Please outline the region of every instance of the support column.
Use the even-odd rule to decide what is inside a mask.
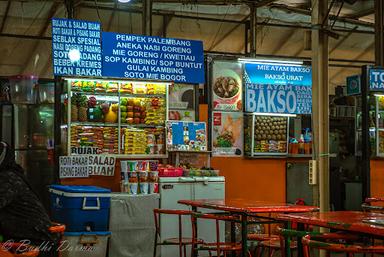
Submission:
[[[75,10],[74,1],[72,0],[65,0],[65,4],[67,11],[67,18],[69,19],[73,19],[75,16]]]
[[[317,173],[319,177],[319,184],[314,195],[319,197],[318,199],[314,199],[316,204],[320,205],[320,211],[325,211],[329,210],[330,197],[329,188],[329,116],[328,75],[328,35],[322,31],[322,24],[326,25],[328,24],[327,12],[328,8],[328,0],[323,1],[313,1],[312,20],[312,64],[313,72],[312,77],[313,83],[312,90],[312,97],[313,103],[312,107],[313,119],[314,148],[315,158],[317,162]],[[324,19],[327,19],[327,20],[324,24]]]
[[[255,4],[250,4],[250,27],[249,25],[250,31],[250,56],[252,57],[256,57],[257,39],[257,9],[255,6]]]
[[[152,35],[152,0],[143,0],[143,4],[142,9],[143,7],[142,22],[142,34],[145,35]]]
[[[383,17],[384,9],[384,0],[375,0],[375,64],[378,66],[384,66],[384,15]]]

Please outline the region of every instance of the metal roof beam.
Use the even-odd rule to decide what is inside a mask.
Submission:
[[[368,9],[362,10],[358,12],[346,15],[344,17],[352,19],[359,19],[359,18],[373,14],[374,14],[375,10],[374,8],[370,8]]]
[[[4,29],[6,22],[6,21],[8,17],[9,10],[11,5],[11,1],[9,0],[7,2],[7,3],[3,18],[2,19],[0,27],[0,33],[2,33]]]
[[[292,12],[304,15],[310,16],[311,14],[311,10],[297,8],[293,7],[283,4],[272,4],[270,8],[274,8],[278,9]],[[342,17],[338,17],[335,15],[329,15],[329,19],[331,20],[335,20],[335,19],[340,22],[344,22],[357,25],[369,27],[373,27],[374,25],[373,23],[356,20],[350,18]]]

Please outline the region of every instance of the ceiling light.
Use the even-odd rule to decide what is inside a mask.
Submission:
[[[118,0],[118,2],[125,3],[127,3],[131,1],[132,0]]]
[[[77,49],[72,49],[68,52],[68,56],[71,61],[72,62],[76,62],[80,60],[81,56],[81,54],[79,50]]]

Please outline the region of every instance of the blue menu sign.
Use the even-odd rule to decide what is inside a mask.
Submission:
[[[369,80],[370,90],[375,91],[383,91],[384,89],[384,70],[382,69],[370,69],[369,72]]]
[[[102,55],[100,35],[101,33],[101,28],[100,23],[77,20],[75,20],[52,18],[52,45],[53,67],[53,73],[57,76],[71,75],[78,76],[102,76]]]
[[[202,41],[198,41],[148,36],[121,34],[108,32],[102,32],[102,38],[103,60],[103,76],[136,79],[171,81],[182,83],[192,83],[190,84],[204,83],[205,79],[204,72],[204,62],[203,45]]]
[[[246,63],[244,69],[245,97],[245,112],[272,113],[297,114],[310,114],[312,111],[312,76],[311,67],[307,66],[278,64],[256,63]]]

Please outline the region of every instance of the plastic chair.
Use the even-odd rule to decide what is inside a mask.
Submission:
[[[40,252],[38,248],[38,247],[30,246],[29,245],[27,250],[25,247],[22,243],[16,243],[12,242],[14,243],[0,243],[0,257],[36,257],[38,256]],[[23,250],[19,252],[18,253],[19,250]]]
[[[166,245],[179,245],[179,257],[187,257],[186,250],[187,244],[192,246],[193,242],[193,238],[183,237],[182,218],[184,216],[191,216],[192,212],[191,211],[179,210],[154,209],[155,227],[156,231],[155,232],[155,239],[154,252],[153,256],[156,257],[157,251],[157,246]],[[162,240],[162,242],[158,242],[158,238],[160,237],[160,225],[159,221],[160,215],[178,215],[178,237],[174,238],[167,238]],[[203,240],[196,240],[196,243],[201,243]]]
[[[363,211],[369,212],[373,212],[384,213],[384,198],[366,198],[364,202],[361,206]],[[377,203],[381,204],[381,206],[379,205],[371,205],[373,204]]]
[[[359,240],[359,238],[357,235],[342,233],[344,232],[329,233],[323,234],[319,232],[307,231],[300,231],[292,229],[288,229],[278,228],[278,232],[280,237],[280,244],[282,252],[281,256],[286,257],[285,255],[286,251],[285,244],[285,239],[296,238],[299,240],[305,236],[310,235],[308,236],[312,236],[327,235],[327,240],[330,241],[337,241],[342,240],[346,242],[351,243],[355,242]],[[296,249],[297,247],[297,241],[292,241],[295,242],[292,244],[296,245]],[[292,245],[291,248],[292,250]]]
[[[271,251],[269,253],[270,257],[272,257],[277,249],[279,248],[279,242],[278,240],[280,239],[278,235],[272,233],[272,227],[270,223],[266,224],[268,225],[263,224],[264,228],[264,231],[267,230],[267,233],[252,233],[247,235],[248,241],[255,242],[256,242],[256,245],[254,255],[258,257],[262,256],[264,247],[265,248],[267,248]],[[268,216],[270,220],[272,216],[271,212]]]
[[[57,234],[59,236],[58,245],[59,246],[60,246],[63,238],[64,233],[66,229],[66,226],[62,224],[57,223],[53,223],[53,225],[48,229],[51,234]],[[62,256],[61,251],[57,251],[57,256],[60,257]]]
[[[222,253],[226,257],[228,253],[240,253],[242,250],[242,242],[226,242],[221,240],[220,235],[220,221],[228,222],[233,223],[239,223],[240,221],[239,217],[225,214],[214,214],[192,213],[191,216],[192,221],[193,241],[192,247],[193,251],[208,251],[210,257],[212,256],[212,252],[216,252],[216,256],[221,256]],[[216,242],[198,242],[196,233],[197,229],[197,220],[200,219],[211,220],[215,221],[216,238]],[[249,257],[251,257],[249,250],[248,252]]]
[[[40,252],[38,248],[39,247],[29,246],[26,250],[25,246],[20,243],[15,242],[9,243],[10,242],[6,242],[4,243],[0,243],[0,257],[34,257],[39,256]],[[60,239],[58,243],[59,245],[60,243],[63,235],[65,231],[65,225],[55,223],[48,229],[50,233],[54,234],[58,234]],[[61,254],[58,250],[58,256],[61,256]],[[23,250],[24,251],[16,252],[19,250]]]
[[[310,257],[310,248],[326,250],[329,257],[330,252],[346,253],[349,256],[354,256],[354,254],[384,254],[384,246],[364,246],[351,244],[350,242],[345,243],[337,242],[331,242],[337,240],[344,241],[346,234],[330,233],[323,233],[325,234],[313,235],[307,235],[302,238],[304,257]]]

